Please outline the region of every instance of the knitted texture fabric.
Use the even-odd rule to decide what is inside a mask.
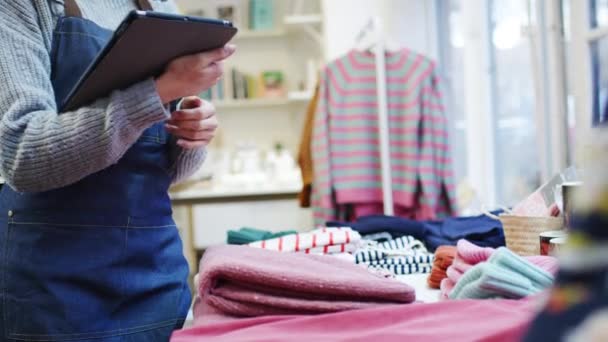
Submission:
[[[476,265],[489,259],[495,252],[495,250],[491,248],[486,248],[477,246],[465,240],[460,240],[457,244],[457,252],[452,264],[447,270],[446,273],[451,285],[457,284],[464,274],[471,270]],[[558,263],[556,258],[549,256],[527,256],[524,259],[546,271],[553,275],[557,273],[558,267]],[[439,286],[442,293],[441,297],[445,298],[449,297],[450,291],[448,289],[446,293],[447,286]]]
[[[244,227],[238,230],[229,230],[227,233],[227,244],[241,245],[263,240],[271,239],[287,235],[297,234],[297,231],[291,230],[290,231],[274,232],[253,228],[248,227]]]
[[[63,15],[63,1],[31,0],[27,1],[4,1],[0,7],[0,90],[0,173],[10,186],[19,191],[30,192],[46,191],[72,184],[91,174],[115,164],[137,140],[145,129],[169,118],[169,113],[161,101],[152,78],[146,79],[125,89],[115,91],[91,104],[74,111],[59,113],[51,80],[52,75],[51,55],[53,31],[59,17]],[[110,0],[88,1],[78,0],[83,16],[110,30],[114,30],[125,16],[135,8],[135,0]],[[167,151],[173,166],[168,170],[174,182],[187,178],[199,168],[203,161],[206,153],[204,148],[185,150],[175,144],[175,139],[171,139]],[[152,1],[155,11],[174,12],[176,8],[172,1],[163,2]]]
[[[445,300],[449,299],[449,295],[452,291],[455,285],[455,283],[449,278],[445,278],[441,281],[440,286],[440,299]]]
[[[409,303],[415,300],[414,288],[394,280],[378,276],[359,266],[330,256],[295,253],[284,253],[243,246],[225,245],[211,247],[207,249],[200,263],[198,294],[194,307],[195,317],[202,317],[206,315],[235,316],[239,317],[284,314],[313,314],[365,308],[398,303]]]
[[[517,299],[537,293],[551,286],[554,279],[552,275],[531,263],[531,262],[512,252],[505,247],[501,247],[494,252],[490,258],[485,262],[481,262],[465,273],[457,283],[449,296],[450,299],[474,299],[497,298]]]
[[[354,50],[346,55],[327,64],[321,74],[318,105],[314,119],[312,148],[314,179],[311,201],[316,224],[340,218],[340,208],[348,205],[373,204],[382,203],[382,191],[378,144],[376,73],[374,54]],[[436,63],[424,56],[411,50],[405,49],[389,54],[386,59],[388,105],[390,126],[389,139],[391,153],[393,194],[395,206],[416,209],[416,219],[432,219],[445,214],[451,214],[454,204],[454,191],[447,120],[443,107]]]
[[[448,268],[452,263],[456,254],[457,249],[453,246],[441,246],[435,251],[435,255],[432,269],[427,281],[428,285],[432,288],[439,289],[441,281],[445,278],[447,278],[446,272]]]

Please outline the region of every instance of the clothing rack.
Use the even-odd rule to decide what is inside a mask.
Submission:
[[[377,91],[378,119],[379,127],[380,158],[381,166],[381,175],[384,215],[393,215],[394,213],[392,190],[392,181],[390,161],[389,131],[388,110],[387,89],[386,66],[386,58],[387,42],[385,39],[381,20],[377,17],[373,17],[368,20],[357,36],[356,42],[359,49],[368,50],[372,50],[375,54],[375,60]]]

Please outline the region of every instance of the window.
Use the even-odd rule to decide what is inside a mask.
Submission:
[[[592,108],[593,112],[592,121],[592,125],[597,125],[608,120],[608,36],[604,35],[601,37],[590,41],[590,47],[592,75],[592,87],[593,97]],[[589,0],[590,10],[590,27],[594,29],[605,29],[608,25],[608,0]]]
[[[574,104],[576,116],[576,136],[585,137],[592,128],[607,121],[608,79],[608,0],[562,0],[563,7],[569,10],[568,18],[570,33],[569,50],[571,82],[572,91],[574,95]],[[579,143],[585,143],[583,138]]]
[[[511,206],[541,185],[540,164],[536,119],[536,98],[538,94],[534,86],[534,73],[539,71],[532,66],[536,57],[532,47],[529,32],[532,26],[533,8],[528,0],[513,0],[507,1],[493,0],[491,4],[491,52],[494,62],[494,72],[491,79],[494,84],[494,115],[496,123],[496,173],[498,202]]]
[[[463,63],[464,55],[464,37],[462,31],[462,23],[463,15],[459,1],[449,0],[444,2],[446,7],[437,7],[441,11],[446,11],[445,15],[447,18],[447,22],[440,22],[439,31],[443,31],[439,38],[440,42],[439,44],[441,72],[444,79],[444,93],[445,103],[450,124],[451,147],[454,167],[454,178],[457,184],[463,181],[466,177],[467,164],[465,110],[465,100],[464,87],[460,86],[464,83],[464,67]]]
[[[604,26],[608,26],[608,0],[589,0],[590,10],[590,23],[591,28],[595,28]]]
[[[542,0],[436,0],[440,59],[448,85],[450,118],[454,121],[452,137],[457,179],[469,179],[474,186],[480,201],[487,205],[513,205],[537,188],[555,172],[566,165],[559,163],[567,158],[551,160],[556,153],[567,153],[554,146],[554,141],[567,141],[564,133],[551,134],[561,124],[551,121],[562,120],[559,115],[552,115],[561,110],[553,97],[559,87],[550,87],[554,73],[564,73],[553,62],[558,58],[556,50],[549,51],[547,27],[551,27],[552,22],[545,22],[545,14],[555,7],[546,8],[550,2]],[[562,124],[565,132],[566,122],[565,110],[566,94],[560,94],[564,110]],[[558,7],[559,16],[561,21],[561,9]],[[480,176],[485,180],[476,181]]]

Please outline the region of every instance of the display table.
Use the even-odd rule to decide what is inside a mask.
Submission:
[[[207,247],[225,243],[228,230],[244,227],[253,227],[273,231],[279,231],[288,229],[301,230],[313,228],[312,216],[309,210],[300,208],[297,198],[297,194],[300,190],[300,184],[258,184],[254,186],[230,187],[211,186],[207,183],[191,183],[173,190],[170,195],[172,201],[174,218],[180,230],[184,244],[184,253],[190,265],[191,275],[197,270],[200,253]]]

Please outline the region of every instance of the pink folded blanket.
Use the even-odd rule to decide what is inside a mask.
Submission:
[[[250,317],[270,315],[303,314],[314,314],[366,308],[399,303],[409,303],[415,301],[415,293],[413,288],[403,283],[374,274],[359,266],[330,256],[283,253],[244,246],[225,245],[212,247],[207,249],[200,263],[198,294],[195,302],[194,313],[196,321],[204,321],[207,315],[217,320],[217,316]]]

